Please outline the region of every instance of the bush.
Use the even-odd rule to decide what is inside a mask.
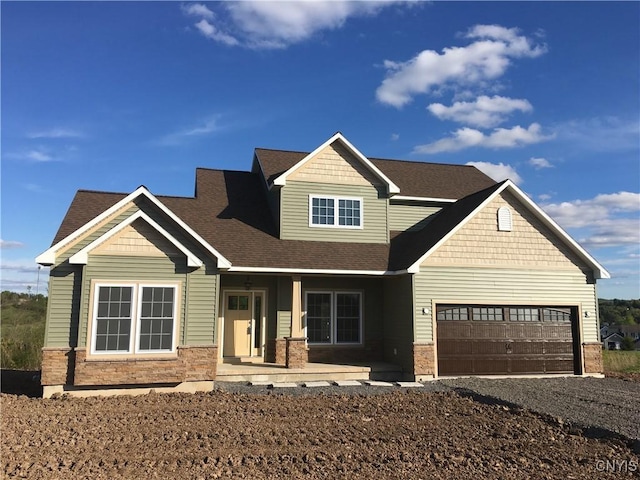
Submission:
[[[40,369],[42,357],[41,349],[44,343],[47,298],[41,295],[33,296],[11,292],[2,292],[2,304],[1,309],[2,323],[0,327],[0,364],[3,369],[36,370]]]

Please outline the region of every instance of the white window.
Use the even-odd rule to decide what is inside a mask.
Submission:
[[[315,196],[309,195],[309,226],[315,227],[362,228],[363,222],[363,206],[361,198],[334,197]]]
[[[318,344],[360,344],[362,333],[362,296],[360,292],[306,292],[306,330],[309,343]]]
[[[176,351],[177,314],[177,285],[151,285],[132,283],[130,284],[96,284],[94,294],[93,320],[91,332],[91,354],[172,353]]]

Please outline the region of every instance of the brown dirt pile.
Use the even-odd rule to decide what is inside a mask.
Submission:
[[[578,479],[634,477],[638,472],[603,472],[606,461],[638,462],[638,457],[623,440],[585,438],[581,431],[547,421],[525,410],[499,405],[486,405],[454,393],[429,393],[400,390],[374,396],[320,395],[305,396],[232,394],[219,391],[205,394],[153,394],[137,397],[31,399],[23,396],[1,395],[1,463],[5,478],[111,478],[183,478],[187,479],[238,478],[412,478],[551,478]]]

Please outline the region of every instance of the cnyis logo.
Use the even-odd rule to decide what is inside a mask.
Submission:
[[[631,473],[639,471],[638,462],[635,460],[628,460],[609,459],[605,460],[596,460],[596,470],[599,472],[626,473]]]

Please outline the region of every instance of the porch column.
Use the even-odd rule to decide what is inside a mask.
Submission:
[[[291,335],[286,338],[286,368],[303,368],[308,361],[308,357],[306,343],[306,339],[303,334],[302,319],[302,301],[301,276],[293,276],[292,281],[291,325],[290,329]]]

